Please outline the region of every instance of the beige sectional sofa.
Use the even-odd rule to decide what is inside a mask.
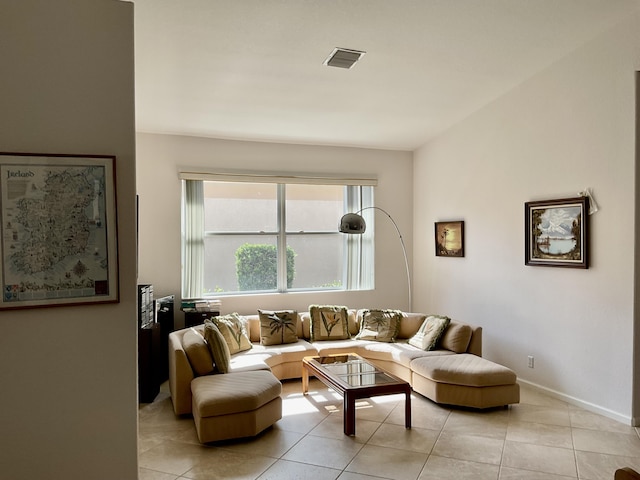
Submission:
[[[356,353],[392,374],[409,382],[414,391],[438,403],[478,408],[497,407],[519,402],[519,389],[514,371],[482,358],[482,328],[452,320],[440,340],[436,349],[429,351],[420,350],[406,342],[418,331],[427,315],[416,313],[403,313],[397,340],[391,343],[355,339],[311,341],[309,313],[302,313],[298,316],[297,329],[298,341],[294,343],[267,346],[260,344],[260,320],[258,315],[246,315],[252,348],[231,356],[230,370],[225,379],[228,384],[237,373],[262,370],[269,371],[279,380],[301,378],[303,357],[344,353]],[[180,415],[193,413],[195,419],[200,415],[192,410],[200,408],[194,400],[194,389],[203,389],[204,384],[209,383],[207,390],[212,391],[211,385],[220,375],[205,373],[208,360],[197,357],[203,353],[201,345],[197,350],[189,339],[195,337],[192,329],[188,328],[172,332],[169,337],[170,390],[175,413]],[[359,313],[349,309],[349,331],[353,338],[359,331]],[[203,325],[191,327],[202,332]],[[238,378],[238,387],[242,388],[241,374]],[[204,395],[200,392],[198,396],[201,403]],[[246,430],[250,436],[257,433]],[[201,376],[212,377],[198,380]]]

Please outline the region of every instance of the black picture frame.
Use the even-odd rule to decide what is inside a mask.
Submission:
[[[589,265],[589,198],[585,197],[579,197],[525,202],[525,265],[576,268],[588,269]]]

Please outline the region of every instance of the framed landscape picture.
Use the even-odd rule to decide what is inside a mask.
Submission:
[[[464,221],[449,221],[447,222],[435,222],[435,252],[436,256],[453,257],[464,257]]]
[[[119,299],[116,221],[115,157],[11,153],[0,153],[0,219],[1,251],[0,282],[2,289],[0,309],[44,307],[62,305],[115,302]]]
[[[576,197],[563,199],[529,202],[525,202],[525,264],[533,266],[547,266],[581,268],[588,269],[588,248],[589,206],[587,197]]]

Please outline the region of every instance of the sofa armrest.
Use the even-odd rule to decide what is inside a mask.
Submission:
[[[192,401],[191,382],[195,377],[192,369],[182,345],[182,335],[184,335],[184,331],[170,332],[169,339],[169,385],[174,411],[178,415],[192,413]]]

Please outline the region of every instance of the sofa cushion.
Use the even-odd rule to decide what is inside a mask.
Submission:
[[[349,339],[345,339],[341,340],[328,340],[316,342],[311,344],[316,350],[318,356],[324,356],[336,354],[352,353],[359,354],[361,347],[375,342],[372,342],[367,340]],[[376,344],[383,345],[388,345],[384,343],[376,342]]]
[[[280,395],[282,390],[282,385],[270,372],[264,371],[252,371],[237,373],[230,375],[215,375],[194,379],[191,386],[193,397],[193,407],[199,411],[200,417],[211,417],[256,410]]]
[[[408,340],[408,343],[416,347],[427,351],[435,349],[437,343],[450,321],[449,317],[434,315],[429,315],[424,321],[422,325],[416,334]]]
[[[214,317],[210,320],[216,325],[226,341],[230,354],[232,355],[241,351],[247,350],[252,348],[252,345],[249,339],[246,324],[246,320],[237,313],[233,313],[222,316]]]
[[[445,330],[440,342],[440,346],[445,349],[458,353],[463,353],[467,351],[472,335],[472,328],[468,325],[451,321]]]
[[[247,351],[231,356],[228,374],[234,374],[240,372],[251,371],[266,370],[270,371],[270,366],[266,363],[269,359],[269,355],[241,355]]]
[[[508,368],[472,354],[458,354],[445,357],[440,356],[420,358],[411,362],[411,368],[415,373],[439,383],[444,383],[476,387],[503,385],[511,385],[515,383],[517,378],[515,373]]]
[[[311,344],[304,340],[299,340],[295,343],[268,346],[260,345],[255,345],[251,351],[263,355],[267,356],[265,363],[271,367],[287,363],[296,363],[301,362],[304,357],[311,356],[317,356],[317,351]],[[239,355],[246,355],[246,351]]]
[[[400,328],[400,324],[402,316],[400,311],[396,310],[385,310],[373,309],[371,310],[362,310],[358,315],[361,319],[359,332],[355,338],[365,340],[371,340],[381,342],[394,342],[398,334]]]
[[[406,341],[399,341],[395,343],[369,342],[359,346],[358,353],[365,358],[372,360],[378,360],[396,363],[410,369],[411,362],[417,358],[421,358],[429,356],[448,355],[454,355],[453,352],[446,350],[439,350],[425,351],[408,344]]]
[[[275,345],[293,343],[298,341],[297,331],[298,319],[298,313],[294,310],[273,311],[265,310],[258,310],[260,321],[260,339],[262,345]]]
[[[194,372],[197,376],[207,375],[213,373],[214,369],[214,361],[206,341],[201,333],[194,328],[190,328],[184,335],[182,338],[182,345],[191,366]]]
[[[347,308],[343,306],[325,306],[313,305],[309,307],[310,321],[310,333],[311,341],[335,340],[346,339],[350,338],[348,320],[349,314]]]
[[[412,337],[417,332],[424,322],[426,315],[421,313],[412,313],[402,312],[402,319],[400,323],[400,329],[397,338],[402,339],[408,339]]]
[[[215,370],[221,373],[226,373],[229,371],[230,359],[230,354],[227,343],[219,329],[217,327],[215,323],[209,320],[205,320],[204,327],[204,337],[207,342],[208,347],[215,363]]]

